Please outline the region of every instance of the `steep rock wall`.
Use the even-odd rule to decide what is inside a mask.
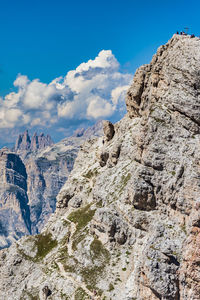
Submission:
[[[0,247],[5,247],[11,244],[13,240],[18,239],[22,236],[26,234],[30,234],[31,232],[30,212],[28,204],[27,187],[27,176],[25,167],[19,156],[13,153],[6,149],[2,149],[0,152],[0,218]]]

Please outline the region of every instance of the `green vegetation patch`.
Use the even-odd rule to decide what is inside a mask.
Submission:
[[[20,298],[20,300],[24,300],[27,299],[27,295],[28,297],[28,299],[33,300],[38,300],[39,299],[38,295],[34,294],[36,295],[34,295],[30,292],[26,290],[23,290],[22,294]]]
[[[70,224],[70,222],[68,220],[64,219],[62,221],[64,226],[68,227]]]
[[[76,290],[75,294],[75,298],[73,299],[78,300],[84,300],[88,299],[88,294],[84,291],[86,290],[84,290],[80,287]]]
[[[98,290],[97,286],[98,278],[102,275],[104,268],[103,266],[98,266],[100,267],[95,266],[97,267],[89,268],[90,267],[82,269],[80,273],[83,278],[85,283],[86,283],[87,288],[91,291],[96,290]],[[102,291],[99,291],[99,294],[102,294]]]
[[[27,242],[31,240],[33,241],[33,248],[36,249],[36,253],[35,257],[32,257],[26,254],[23,250],[18,247],[18,251],[26,260],[30,260],[36,262],[37,262],[43,259],[51,250],[57,246],[57,240],[53,240],[52,238],[52,234],[50,233],[46,234],[39,234],[32,237],[29,237],[29,239],[27,239]]]
[[[98,208],[102,208],[103,207],[103,203],[102,199],[100,200],[96,203],[96,205]]]
[[[91,178],[98,175],[98,172],[96,167],[95,169],[91,170],[90,170],[85,174],[83,174],[83,178],[84,177],[88,179],[92,179]]]
[[[74,273],[76,273],[77,269],[76,265],[68,264],[66,263],[64,266],[64,268],[65,272]]]
[[[185,225],[181,225],[181,228],[184,233],[187,234],[186,225],[184,224]]]
[[[82,268],[80,269],[80,273],[83,278],[83,279],[86,284],[88,289],[92,291],[93,289],[97,290],[99,295],[101,295],[102,291],[96,287],[99,278],[103,276],[103,273],[110,260],[110,254],[109,252],[97,238],[95,238],[91,244],[90,247],[91,255],[93,262],[98,262],[98,265],[94,265],[91,267]]]
[[[129,173],[125,176],[126,175],[122,175],[121,181],[120,184],[119,194],[121,194],[123,190],[127,184],[131,177],[131,173]]]
[[[63,239],[61,241],[60,245],[61,245],[58,250],[58,251],[60,255],[59,254],[59,259],[67,259],[69,257],[68,252],[68,247],[67,245],[69,237],[69,233],[67,233]]]
[[[108,291],[110,292],[115,289],[114,288],[114,287],[112,283],[111,284],[110,282]]]
[[[70,300],[70,297],[64,293],[62,292],[61,291],[60,295],[62,299],[66,300]]]
[[[99,241],[96,237],[91,244],[90,246],[91,254],[93,260],[98,259],[104,259],[102,260],[106,263],[109,262],[110,258],[110,254],[108,250],[104,247],[100,240]]]
[[[164,120],[153,116],[152,118],[158,123],[163,124],[166,122]]]
[[[37,253],[35,258],[36,260],[40,260],[44,258],[51,250],[57,246],[57,241],[52,239],[52,237],[51,233],[49,233],[44,235],[42,234],[36,235],[35,238],[35,244],[37,248]]]
[[[68,217],[68,219],[72,222],[76,224],[76,230],[72,237],[73,239],[72,249],[75,250],[77,250],[77,245],[85,238],[88,233],[88,232],[87,228],[85,228],[87,225],[92,219],[95,213],[96,209],[92,210],[90,208],[91,204],[89,204],[84,207],[76,210],[71,213]]]
[[[76,210],[69,215],[68,218],[70,221],[75,223],[76,225],[76,229],[79,231],[87,225],[92,219],[95,213],[95,209],[93,210],[90,209],[91,204],[88,204],[88,205],[82,208]]]

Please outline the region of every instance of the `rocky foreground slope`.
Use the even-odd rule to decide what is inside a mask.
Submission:
[[[104,123],[105,138],[88,141],[80,150],[73,170],[57,198],[57,208],[40,235],[24,237],[8,249],[0,251],[0,293],[2,299],[88,299],[145,300],[149,299],[182,300],[200,300],[200,150],[200,95],[200,39],[174,35],[166,45],[160,47],[149,65],[143,66],[137,70],[126,98],[128,114],[119,122],[113,126],[108,122]]]

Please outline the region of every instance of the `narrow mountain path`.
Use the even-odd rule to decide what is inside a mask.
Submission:
[[[74,223],[70,221],[70,226],[71,224],[70,230],[70,234],[69,241],[67,245],[68,249],[68,252],[69,256],[72,256],[74,251],[72,247],[73,241],[73,239],[72,238],[76,230],[76,226],[75,223]]]

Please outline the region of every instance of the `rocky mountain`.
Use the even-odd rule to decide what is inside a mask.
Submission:
[[[26,169],[22,161],[19,156],[5,148],[0,150],[0,179],[1,177],[0,186],[0,243],[1,247],[5,247],[11,244],[14,240],[18,239],[24,235],[31,234],[30,210],[28,205],[27,184],[27,176]]]
[[[126,101],[128,113],[122,120],[114,125],[109,122],[104,122],[104,137],[87,141],[80,149],[73,169],[57,197],[57,208],[40,234],[22,238],[7,250],[0,250],[0,292],[2,299],[74,299],[151,300],[200,300],[200,251],[200,154],[199,150],[200,142],[200,40],[186,35],[174,35],[166,45],[160,47],[149,65],[142,66],[136,71],[132,85],[128,91]]]
[[[39,134],[41,135],[34,134],[31,140],[27,130],[17,138],[15,149],[15,153],[8,150],[1,152],[9,154],[1,156],[0,173],[1,182],[0,189],[0,225],[0,249],[9,246],[11,242],[19,238],[23,235],[39,233],[45,225],[51,214],[55,211],[56,205],[56,196],[66,181],[73,167],[75,159],[79,150],[81,144],[87,139],[92,136],[97,136],[102,135],[102,122],[99,122],[90,128],[82,130],[82,135],[75,133],[73,137],[67,138],[54,145],[49,135]],[[22,175],[18,173],[13,177],[4,174],[16,173],[17,168],[22,169],[23,164],[23,181],[21,178],[19,183],[15,179]],[[25,203],[28,215],[24,213]],[[18,227],[17,223],[20,223],[20,230]]]
[[[28,130],[27,129],[24,133],[19,135],[17,139],[15,144],[14,151],[18,153],[25,152],[26,154],[29,150],[31,152],[33,151],[40,150],[52,145],[53,145],[53,142],[50,136],[50,135],[45,136],[43,132],[39,135],[38,136],[35,132],[31,139],[28,132]]]

